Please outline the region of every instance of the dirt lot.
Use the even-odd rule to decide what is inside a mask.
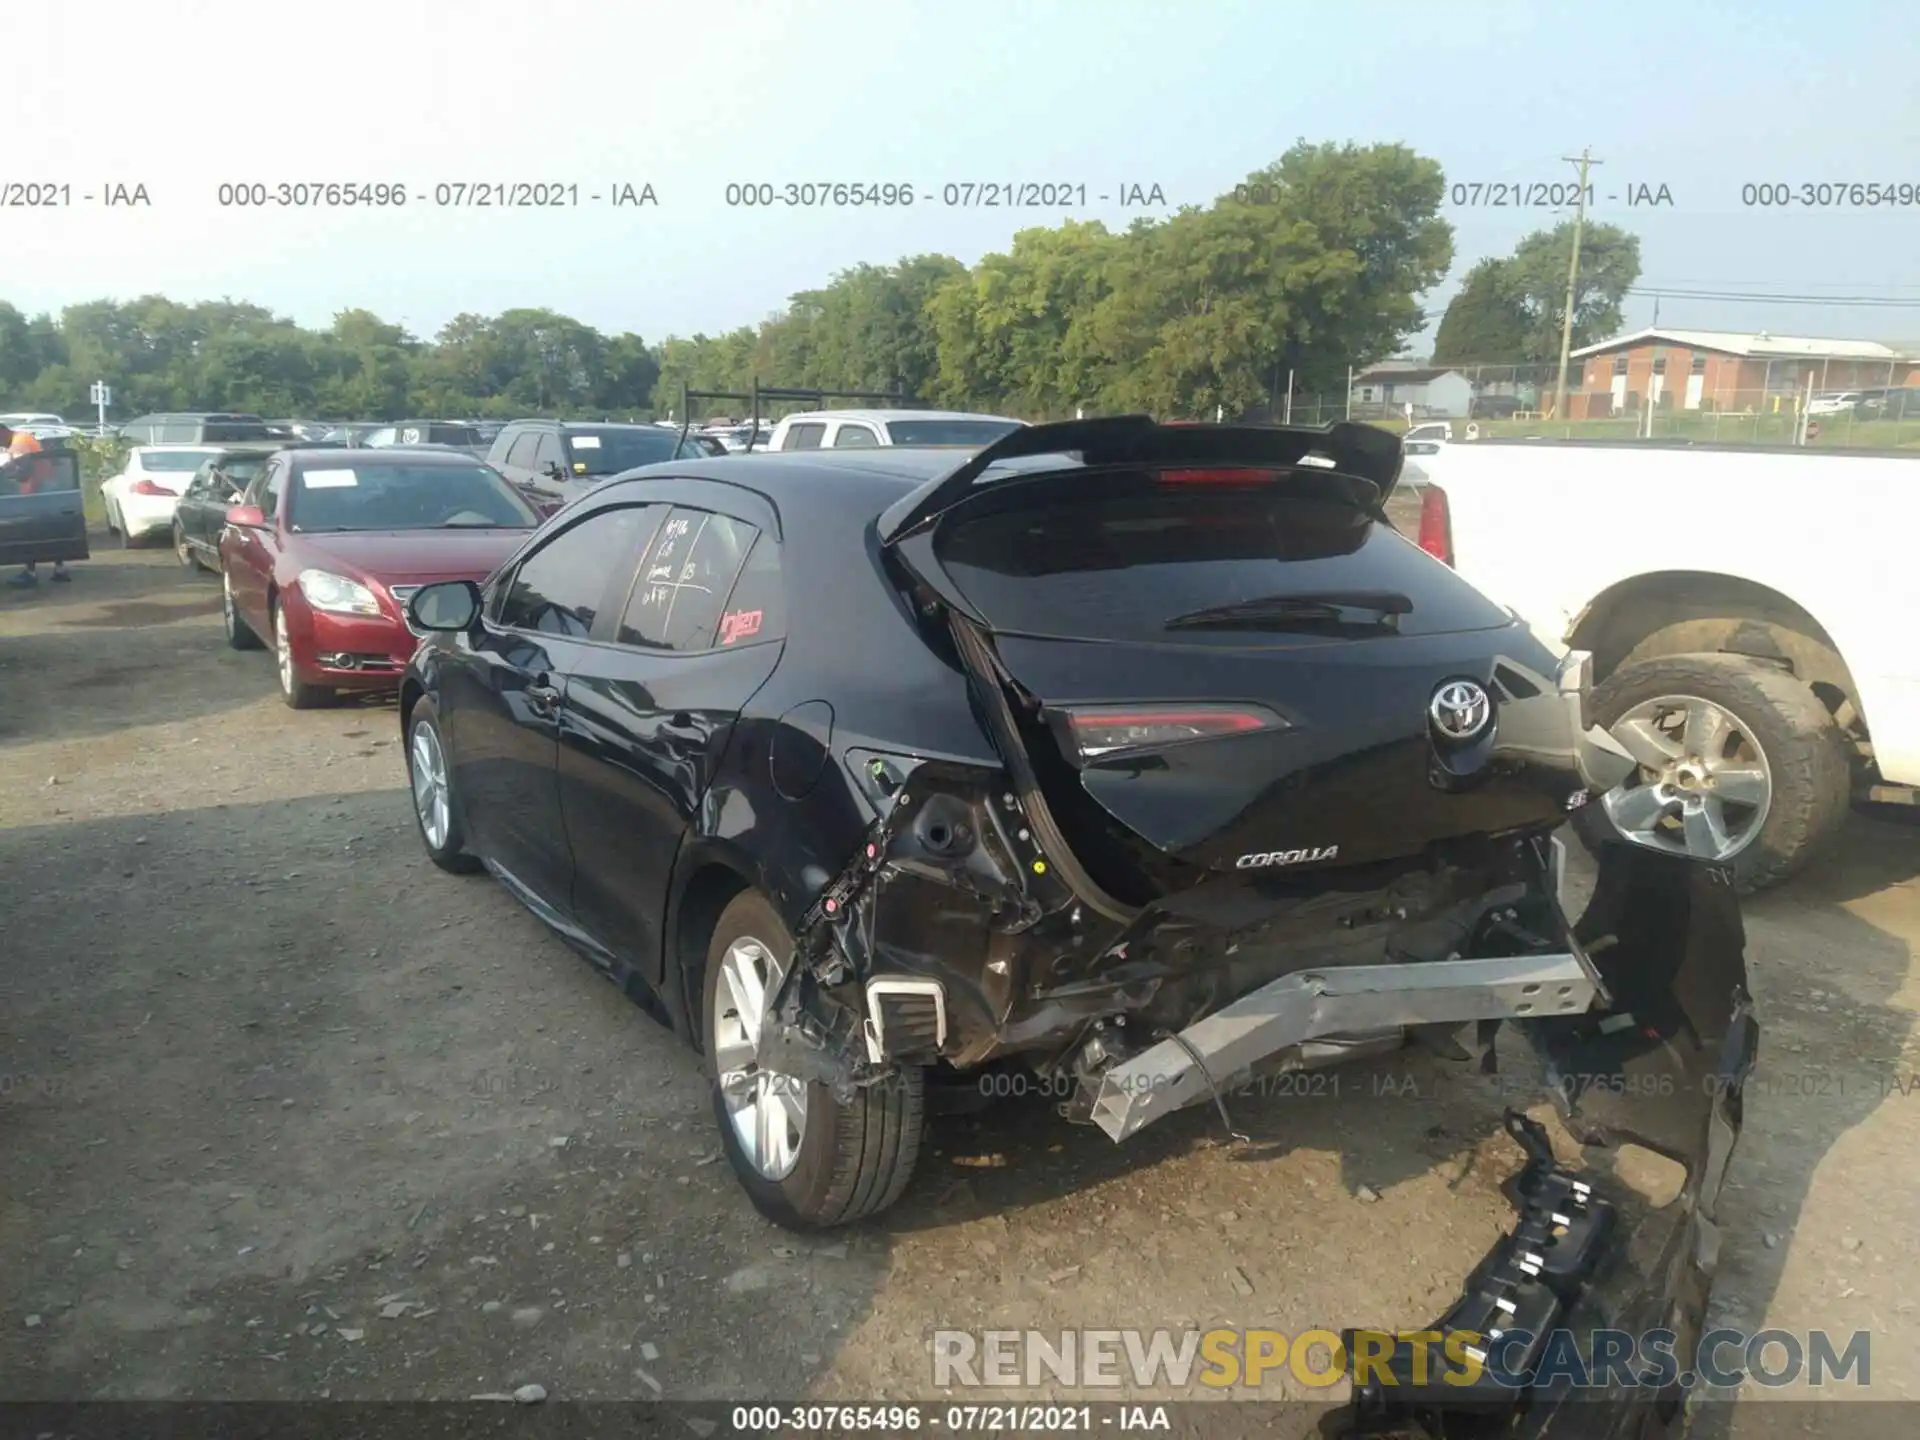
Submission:
[[[941,1121],[914,1189],[881,1225],[812,1244],[774,1230],[751,1210],[727,1174],[693,1058],[487,880],[449,878],[423,861],[410,820],[393,708],[380,702],[295,714],[278,701],[267,657],[223,646],[214,579],[182,574],[167,553],[105,551],[66,586],[0,598],[0,1266],[0,1394],[10,1398],[463,1398],[538,1382],[555,1398],[928,1397],[928,1334],[944,1327],[1414,1324],[1438,1312],[1508,1213],[1494,1191],[1515,1153],[1489,1135],[1495,1096],[1403,1057],[1237,1106],[1252,1146],[1227,1147],[1210,1112],[1190,1111],[1120,1148],[1031,1102]],[[1920,829],[1860,818],[1841,855],[1788,890],[1751,903],[1749,952],[1765,1035],[1729,1212],[1719,1309],[1732,1324],[1874,1332],[1872,1394],[1920,1399],[1920,1271],[1913,943],[1920,929]]]

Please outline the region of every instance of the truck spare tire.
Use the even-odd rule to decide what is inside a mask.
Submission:
[[[1844,733],[1812,690],[1779,667],[1738,655],[1715,653],[1663,656],[1620,668],[1592,691],[1589,719],[1605,727],[1641,764],[1636,776],[1575,814],[1574,829],[1589,849],[1620,840],[1730,865],[1737,888],[1745,894],[1776,884],[1806,864],[1837,831],[1848,813],[1851,785],[1850,745]]]

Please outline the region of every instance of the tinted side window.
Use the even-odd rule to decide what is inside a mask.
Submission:
[[[633,559],[645,539],[650,510],[657,517],[661,507],[633,506],[600,511],[560,533],[521,563],[500,608],[497,622],[504,626],[584,639],[589,636],[611,579],[631,576]]]
[[[521,469],[532,469],[534,465],[534,458],[539,439],[538,432],[522,432],[512,443],[503,463]]]
[[[712,648],[723,605],[758,534],[755,527],[727,516],[676,507],[661,527],[640,568],[616,635],[617,642],[656,649],[695,651]]]
[[[281,493],[283,489],[287,468],[284,464],[273,463],[262,477],[259,505],[269,520],[277,517]]]
[[[753,543],[746,562],[723,608],[714,643],[722,648],[781,639],[785,637],[785,605],[778,544],[771,535],[761,533]]]
[[[194,443],[201,439],[201,424],[196,421],[169,421],[158,426],[157,443]]]
[[[795,450],[820,448],[826,425],[818,423],[796,424],[790,428],[782,448],[784,450]]]
[[[874,432],[867,426],[855,423],[843,423],[838,430],[833,441],[833,448],[852,448],[877,447],[878,439]]]

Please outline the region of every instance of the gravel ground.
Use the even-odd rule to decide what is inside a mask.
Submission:
[[[278,701],[267,656],[224,647],[213,577],[184,575],[166,553],[104,552],[65,586],[0,597],[0,949],[0,1395],[9,1398],[460,1399],[539,1383],[554,1399],[927,1398],[930,1332],[947,1327],[1416,1324],[1438,1312],[1509,1213],[1495,1189],[1518,1155],[1494,1130],[1498,1097],[1436,1062],[1398,1056],[1236,1104],[1252,1146],[1225,1146],[1210,1111],[1179,1115],[1119,1148],[1030,1101],[941,1119],[914,1188],[881,1224],[819,1242],[781,1233],[759,1218],[731,1183],[693,1057],[487,880],[446,877],[424,861],[411,824],[392,705],[374,701],[297,714]],[[1920,1399],[1913,1310],[1920,1291],[1920,1210],[1908,1181],[1916,1146],[1913,940],[1920,930],[1920,830],[1861,817],[1834,860],[1749,908],[1749,948],[1764,1037],[1731,1199],[1718,1309],[1731,1324],[1874,1332],[1873,1395]]]

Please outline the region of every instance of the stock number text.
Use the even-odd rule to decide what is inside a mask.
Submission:
[[[1920,183],[1910,182],[1874,183],[1850,182],[1761,182],[1742,185],[1741,202],[1746,207],[1870,208],[1887,207],[1909,207],[1920,203]]]
[[[270,208],[334,208],[357,207],[379,208],[405,205],[409,197],[408,189],[404,184],[383,182],[237,182],[221,184],[216,191],[216,201],[221,207]]]
[[[888,207],[912,206],[916,198],[915,186],[906,183],[856,182],[745,182],[726,185],[724,199],[727,206],[764,208],[795,207],[801,208]]]

